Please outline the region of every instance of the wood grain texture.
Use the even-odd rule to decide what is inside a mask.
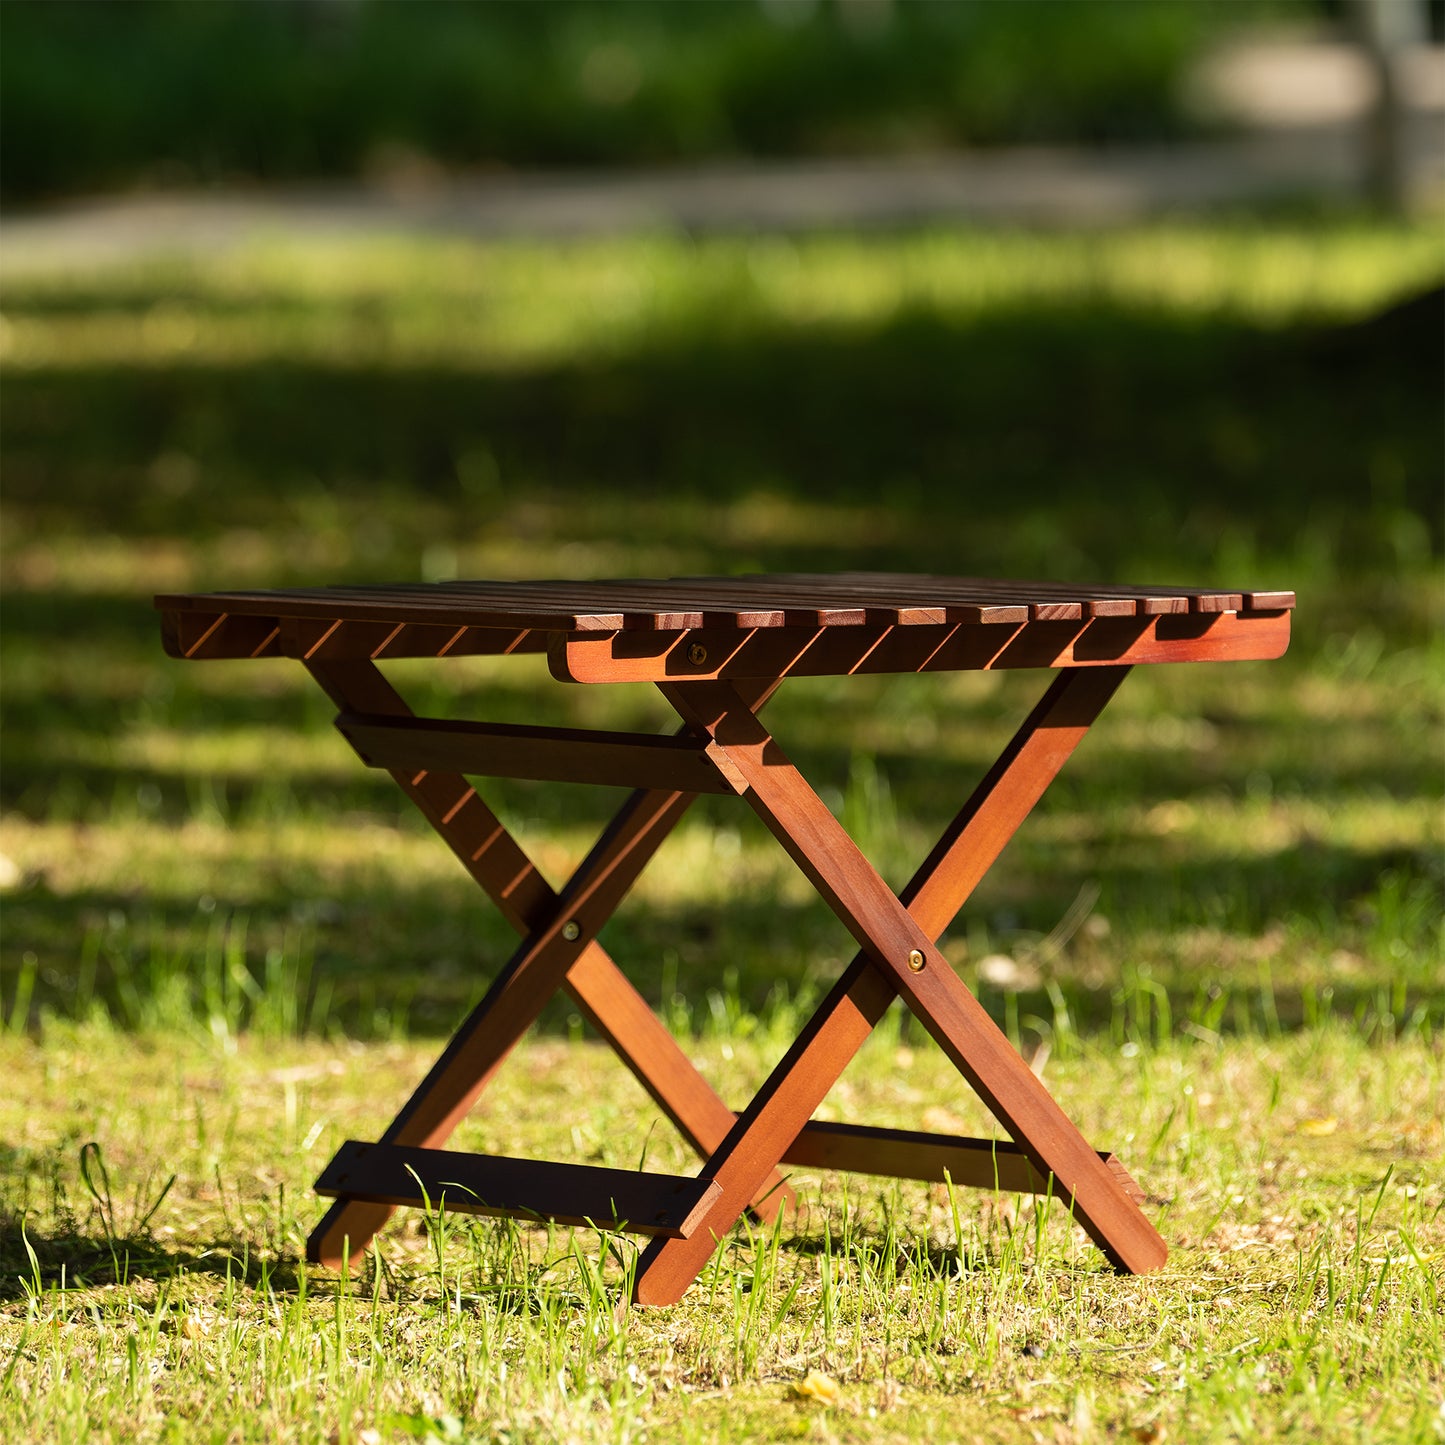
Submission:
[[[714,1180],[722,1191],[684,1248],[660,1248],[657,1240],[642,1254],[634,1284],[634,1302],[648,1306],[670,1305],[680,1300],[758,1190],[760,1180],[770,1174],[894,999],[896,990],[867,960],[859,956],[843,973],[704,1167],[701,1176]]]
[[[1290,635],[1290,613],[1195,613],[1085,620],[1043,620],[1007,624],[877,625],[843,628],[725,630],[552,636],[548,649],[549,667],[559,680],[580,683],[697,681],[740,678],[913,673],[1276,659],[1287,649]]]
[[[548,919],[527,936],[377,1142],[427,1148],[443,1143],[465,1116],[494,1073],[566,977],[567,973],[675,822],[685,804],[677,795],[634,794],[557,898]],[[353,1256],[364,1244],[350,1202],[341,1201],[329,1211],[308,1242],[308,1255],[320,1262],[337,1265],[349,1262],[340,1252],[345,1239]],[[566,936],[568,922],[575,922],[581,931],[575,939]]]
[[[684,1238],[694,1231],[719,1189],[709,1181],[608,1168],[350,1141],[343,1144],[314,1185],[318,1194],[393,1206],[427,1206],[453,1213],[549,1220],[565,1225],[616,1229],[650,1236]]]
[[[644,1304],[678,1299],[745,1207],[769,1218],[791,1194],[776,1169],[780,1161],[1057,1193],[1117,1268],[1143,1272],[1164,1262],[1164,1244],[1137,1208],[1142,1193],[1115,1157],[1092,1150],[939,954],[935,942],[1133,664],[1271,659],[1288,648],[1292,591],[1113,586],[870,573],[594,581],[460,582],[160,595],[165,650],[184,659],[298,657],[346,713],[339,723],[361,757],[392,774],[523,938],[515,953],[377,1145],[347,1144],[322,1180],[339,1198],[307,1243],[310,1258],[344,1267],[398,1204],[418,1198],[407,1167],[444,1168],[457,1188],[470,1178],[479,1210],[614,1223],[625,1213],[598,1170],[442,1153],[438,1149],[554,990],[562,986],[707,1162],[699,1182],[624,1175],[638,1193],[629,1213],[653,1211],[635,1293]],[[740,791],[858,941],[859,952],[742,1116],[727,1110],[594,937],[699,791]],[[1060,674],[899,898],[891,893],[754,715],[781,677],[1026,668],[1055,668]],[[416,719],[373,664],[386,658],[545,653],[554,676],[576,682],[656,681],[691,733],[676,738]],[[810,1121],[810,1115],[898,993],[1015,1140],[1012,1145]],[[467,780],[467,773],[637,787],[560,894],[548,885]]]

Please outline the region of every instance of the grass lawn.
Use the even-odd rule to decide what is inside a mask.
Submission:
[[[938,232],[860,239],[636,239],[566,245],[260,241],[201,260],[7,278],[0,326],[4,759],[0,796],[0,1438],[253,1441],[852,1440],[1422,1440],[1445,1438],[1445,992],[1440,314],[1399,305],[1445,271],[1437,228],[1338,223],[1177,225],[1093,234]],[[619,1313],[633,1242],[414,1213],[397,1220],[350,1281],[302,1263],[314,1176],[342,1139],[374,1137],[510,947],[511,935],[388,783],[359,766],[330,726],[330,707],[293,663],[179,664],[163,657],[149,595],[159,589],[473,576],[648,574],[841,567],[1297,588],[1295,643],[1279,663],[1137,670],[945,939],[945,953],[1097,1144],[1119,1150],[1173,1251],[1160,1275],[1118,1279],[1056,1205],[856,1177],[798,1177],[803,1211],[775,1232],[737,1233],[679,1307]],[[744,806],[703,799],[605,931],[603,939],[729,1101],[745,1101],[853,946]],[[789,683],[768,719],[887,878],[900,885],[1043,687],[1035,675]],[[558,1003],[501,1074],[459,1136],[460,1147],[668,1170],[693,1166],[629,1077]],[[526,660],[393,665],[389,673],[424,710],[563,724],[662,728],[668,712],[646,688],[569,689]],[[824,1105],[824,1116],[966,1134],[992,1124],[920,1030],[892,1014]],[[554,882],[588,846],[615,796],[508,784],[487,793]]]

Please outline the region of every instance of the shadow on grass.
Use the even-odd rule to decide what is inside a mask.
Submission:
[[[1015,1242],[1014,1235],[1028,1236],[1034,1233],[1032,1210],[1036,1196],[998,1193],[961,1185],[957,1191],[960,1220],[972,1222],[986,1211],[998,1220],[1001,1202],[1006,1221],[994,1224],[987,1241],[976,1237],[957,1245],[911,1236],[900,1242],[892,1258],[892,1277],[902,1284],[917,1280],[944,1281],[971,1274],[983,1274],[996,1279],[1001,1267],[1017,1267],[1020,1258],[1033,1253],[1032,1247]],[[789,1253],[801,1257],[826,1259],[869,1256],[868,1267],[878,1276],[882,1277],[886,1236],[881,1240],[872,1230],[852,1231],[845,1221],[820,1215],[811,1219],[810,1201],[801,1193],[800,1229],[784,1236],[782,1243]],[[880,1176],[860,1176],[853,1187],[856,1193],[885,1193],[896,1185],[894,1180]],[[1084,1254],[1079,1272],[1107,1272],[1110,1268],[1106,1260],[1091,1249]],[[840,1236],[846,1232],[851,1235],[846,1246]],[[1050,1199],[1049,1209],[1061,1207]]]
[[[345,743],[323,731],[317,753],[326,764],[267,765],[264,759],[243,771],[179,769],[77,758],[81,751],[103,755],[114,734],[106,730],[104,700],[84,699],[62,728],[47,733],[24,723],[45,718],[45,701],[21,697],[14,704],[0,796],[8,811],[32,819],[97,824],[128,818],[176,827],[198,816],[235,823],[276,818],[330,825],[362,815],[382,826],[422,827],[412,807],[383,771],[360,764]],[[1343,757],[1321,747],[1292,749],[1280,730],[1256,723],[1204,756],[1192,749],[1111,747],[1106,720],[1046,809],[1092,815],[1103,833],[1119,808],[1145,810],[1164,801],[1187,803],[1241,794],[1250,773],[1266,774],[1272,795],[1330,807],[1365,793],[1407,803],[1427,794],[1432,740],[1424,735],[1381,756],[1354,749]],[[882,776],[901,817],[934,831],[963,803],[993,759],[980,748],[974,758],[939,757],[928,753],[795,745],[786,728],[778,726],[778,739],[814,787],[835,798],[847,787],[853,761],[861,757]],[[480,787],[489,805],[506,818],[537,826],[599,831],[620,807],[624,794],[614,787],[546,787],[489,778]],[[186,704],[195,737],[245,728],[276,734],[278,747],[316,730],[314,708],[289,706],[270,712],[265,699],[235,698],[199,710]],[[946,719],[961,734],[1004,735],[992,716]],[[478,720],[496,721],[497,712],[483,708]],[[167,718],[167,726],[183,732],[188,724]],[[713,809],[714,821],[727,822],[730,815]],[[747,805],[738,804],[732,814],[741,819]]]
[[[254,1258],[234,1251],[231,1244],[219,1240],[212,1248],[195,1251],[159,1244],[148,1232],[118,1237],[76,1225],[40,1232],[11,1215],[0,1215],[0,1304],[61,1290],[133,1285],[140,1279],[165,1282],[200,1273],[223,1276],[256,1287],[294,1293],[300,1281],[293,1261]]]
[[[0,1305],[69,1291],[133,1287],[143,1280],[162,1287],[196,1274],[216,1276],[279,1296],[297,1297],[302,1287],[298,1263],[289,1257],[257,1259],[231,1241],[218,1240],[212,1247],[197,1251],[161,1245],[148,1233],[122,1238],[75,1227],[38,1231],[17,1218],[0,1213]],[[896,1277],[949,1278],[961,1270],[993,1272],[999,1267],[998,1251],[979,1246],[961,1250],[925,1241],[910,1241],[899,1252],[895,1264]],[[791,1255],[836,1257],[842,1248],[835,1229],[805,1206],[805,1214],[782,1242]],[[527,1317],[546,1313],[545,1290],[537,1284],[523,1288],[503,1284],[485,1288],[486,1301],[497,1314]],[[334,1294],[336,1287],[330,1280],[311,1278],[306,1293],[318,1299]],[[853,1240],[852,1249],[877,1252],[878,1246],[867,1230]],[[566,1285],[552,1285],[560,1302],[582,1303]],[[960,1191],[963,1212],[968,1215],[974,1206],[973,1191]],[[367,1278],[351,1287],[359,1296],[373,1287]],[[128,1316],[134,1316],[136,1299],[128,1295],[123,1302]],[[478,1308],[482,1297],[473,1293],[466,1296],[471,1309]],[[174,1327],[181,1327],[183,1309],[173,1313]],[[368,1277],[374,1267],[369,1260],[364,1265]],[[502,1227],[488,1220],[480,1228]]]
[[[96,530],[134,539],[203,538],[233,528],[353,532],[335,581],[388,571],[427,543],[560,527],[559,541],[607,541],[628,550],[696,554],[708,568],[870,565],[915,570],[1123,578],[1162,559],[1192,576],[1210,567],[1222,542],[1287,556],[1307,530],[1344,566],[1390,566],[1400,546],[1440,545],[1438,397],[1445,374],[1437,309],[1346,331],[1257,332],[1233,322],[1077,303],[1066,309],[1022,308],[971,319],[920,311],[877,326],[776,327],[718,310],[621,354],[536,370],[316,365],[269,361],[262,366],[76,367],[14,372],[1,398],[8,504],[44,530]],[[805,512],[780,532],[738,526],[729,511],[760,493],[788,497]],[[840,504],[870,508],[882,525],[839,541],[827,514]],[[538,522],[536,504],[551,502],[566,516]],[[24,315],[23,290],[7,303]]]

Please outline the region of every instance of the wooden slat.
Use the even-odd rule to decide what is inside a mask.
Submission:
[[[1021,1148],[1010,1141],[988,1140],[811,1120],[783,1156],[784,1164],[938,1182],[949,1180],[957,1186],[1036,1194],[1056,1192],[1057,1187],[1049,1176],[1040,1175]],[[1147,1197],[1113,1154],[1099,1150],[1099,1156],[1139,1204]]]
[[[313,1186],[319,1195],[393,1205],[444,1207],[448,1212],[551,1220],[565,1225],[608,1227],[655,1237],[688,1238],[721,1190],[713,1181],[589,1166],[352,1141],[344,1143]]]
[[[1207,593],[1200,589],[1174,588],[1101,587],[1039,580],[986,579],[904,574],[841,573],[828,575],[759,578],[759,582],[825,585],[836,595],[922,599],[947,603],[950,621],[985,620],[968,615],[968,609],[986,603],[1009,604],[1022,609],[1022,615],[1008,620],[1067,620],[1080,617],[1149,615],[1197,610],[1196,599],[1207,596],[1220,600],[1233,594]]]
[[[312,619],[284,617],[279,620],[281,651],[303,661],[417,658],[518,655],[545,651],[548,634],[532,629],[508,627],[481,627],[457,623],[420,623],[342,619]]]
[[[659,789],[697,793],[733,793],[734,787],[712,762],[703,744],[686,735],[659,736],[549,727],[452,722],[434,719],[385,717],[342,713],[335,723],[368,766],[416,771],[441,769],[468,775]]]
[[[332,618],[314,619],[256,614],[175,610],[162,613],[162,642],[169,656],[190,660],[232,659],[283,656],[304,659],[342,660],[535,654],[545,651],[548,633],[513,627],[487,628],[454,623],[426,624]]]
[[[1264,611],[1289,610],[1295,607],[1296,598],[1293,591],[1274,590],[1276,591],[1248,591],[1243,594],[1243,608],[1250,611]]]

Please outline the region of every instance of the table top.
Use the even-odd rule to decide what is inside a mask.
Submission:
[[[422,623],[580,633],[718,628],[827,627],[865,625],[999,624],[1234,612],[1278,612],[1294,608],[1292,591],[1084,585],[903,574],[850,572],[649,579],[518,581],[463,580],[437,583],[372,585],[159,595],[155,605],[165,611],[401,623]]]
[[[601,581],[472,581],[158,595],[166,649],[186,659],[290,656],[307,662],[546,653],[552,675],[567,682],[678,681],[689,680],[1277,658],[1288,645],[1294,593],[1280,590],[1077,586],[1073,584],[855,572]]]

